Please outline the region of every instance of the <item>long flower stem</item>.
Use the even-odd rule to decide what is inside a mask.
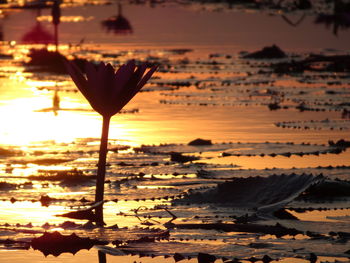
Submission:
[[[98,167],[97,174],[96,187],[95,198],[95,202],[98,202],[103,201],[104,197],[104,185],[105,181],[106,165],[107,150],[108,140],[108,136],[110,120],[110,116],[103,116],[103,122],[101,139],[99,155]],[[103,204],[99,205],[101,206],[96,207],[95,211],[96,213],[96,222],[99,226],[104,224],[103,217]]]
[[[99,263],[106,263],[107,262],[106,259],[106,254],[101,251],[98,251],[98,255]]]

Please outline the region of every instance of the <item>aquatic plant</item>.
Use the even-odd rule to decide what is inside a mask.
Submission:
[[[93,109],[103,116],[103,123],[99,156],[97,176],[95,200],[96,203],[103,201],[106,164],[107,147],[109,126],[111,117],[120,111],[136,94],[146,83],[151,77],[158,67],[152,67],[146,74],[147,64],[145,63],[137,67],[135,63],[132,59],[126,65],[122,65],[116,72],[111,64],[106,64],[102,62],[96,68],[93,63],[89,62],[85,63],[86,77],[81,71],[73,62],[66,61],[67,70],[75,84],[83,95],[89,102]],[[103,225],[103,205],[95,208],[96,216],[96,221],[98,225]]]
[[[42,236],[32,239],[30,245],[35,250],[39,250],[46,256],[51,254],[58,257],[62,253],[68,252],[69,253],[76,254],[79,250],[84,249],[88,250],[95,245],[106,245],[107,242],[99,241],[94,239],[86,238],[82,238],[78,236],[74,233],[70,235],[63,235],[56,231],[51,233],[45,232]]]

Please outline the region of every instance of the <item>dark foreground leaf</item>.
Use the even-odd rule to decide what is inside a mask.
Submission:
[[[56,231],[52,233],[45,232],[41,237],[32,239],[31,243],[31,247],[36,250],[39,250],[46,256],[50,254],[57,256],[62,253],[66,252],[74,254],[78,252],[79,250],[84,249],[89,249],[95,245],[105,245],[106,242],[96,240],[88,238],[81,238],[74,233],[68,236],[62,235]]]

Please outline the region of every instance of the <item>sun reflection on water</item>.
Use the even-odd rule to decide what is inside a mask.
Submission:
[[[52,106],[52,92],[38,90],[37,88],[44,87],[54,87],[58,84],[53,81],[48,81],[26,80],[22,73],[18,73],[18,76],[12,81],[7,82],[0,85],[7,88],[6,93],[1,95],[4,100],[2,100],[3,105],[0,109],[0,120],[4,125],[0,132],[0,143],[4,145],[29,146],[41,141],[54,141],[57,143],[71,143],[77,138],[99,138],[102,118],[92,111],[85,100],[80,94],[74,94],[62,93],[60,101],[60,107],[56,116],[54,116]],[[110,134],[111,139],[116,139],[131,143],[136,147],[137,144],[131,134],[142,133],[140,123],[127,120],[136,118],[119,115],[112,119]],[[142,136],[148,135],[143,132]]]
[[[61,223],[63,219],[54,215],[65,213],[65,209],[61,206],[52,205],[49,207],[43,207],[40,202],[32,202],[28,201],[18,202],[12,203],[8,201],[1,201],[1,206],[4,211],[3,215],[0,219],[0,223],[3,224],[11,222],[15,222],[23,225],[24,224],[32,223],[33,225],[40,226],[47,222],[54,223]]]

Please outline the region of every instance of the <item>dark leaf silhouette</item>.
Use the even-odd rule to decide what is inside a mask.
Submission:
[[[50,254],[57,256],[61,254],[66,252],[74,254],[78,252],[79,250],[84,249],[89,249],[95,245],[102,245],[107,243],[89,238],[82,238],[78,236],[74,233],[68,236],[63,235],[56,231],[52,233],[45,232],[41,237],[32,239],[31,243],[31,247],[36,250],[39,250],[46,256]]]

